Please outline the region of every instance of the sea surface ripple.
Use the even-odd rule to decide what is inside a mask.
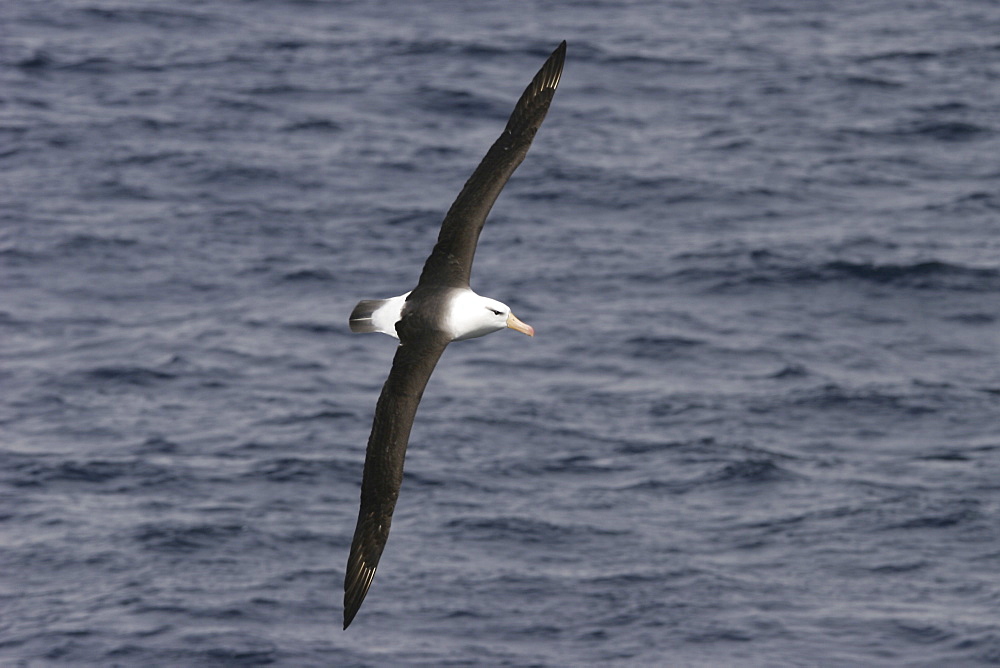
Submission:
[[[1000,7],[984,0],[707,2],[627,0],[432,3],[37,0],[4,3],[0,47],[0,663],[6,666],[1000,666]],[[501,197],[484,232],[473,277],[476,290],[504,301],[539,333],[534,339],[504,333],[450,346],[430,383],[415,425],[392,536],[368,600],[348,633],[340,630],[343,570],[354,525],[366,438],[395,344],[387,337],[350,335],[345,320],[357,299],[393,296],[412,287],[448,207],[545,56],[564,38],[569,44],[565,76],[533,148]]]

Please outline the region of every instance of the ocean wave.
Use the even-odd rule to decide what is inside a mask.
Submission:
[[[246,525],[235,523],[195,523],[189,524],[172,521],[147,523],[136,528],[132,537],[142,548],[156,552],[189,553],[204,550],[217,550],[224,544],[243,538],[250,531]]]
[[[995,290],[1000,286],[1000,269],[970,267],[938,260],[928,260],[909,263],[885,263],[841,261],[834,261],[823,264],[823,269],[837,276],[841,276],[879,283],[891,283],[926,289],[943,287],[950,289]]]
[[[831,382],[820,387],[809,390],[793,392],[786,401],[790,405],[801,408],[808,408],[821,411],[838,410],[846,411],[856,415],[890,412],[901,412],[907,415],[914,416],[938,412],[941,408],[939,393],[930,390],[921,392],[904,392],[894,387],[883,387],[873,386],[858,388],[847,388]]]
[[[504,473],[508,475],[514,473],[532,475],[570,474],[575,475],[604,475],[616,471],[625,470],[623,466],[614,464],[608,460],[598,460],[592,457],[584,455],[572,455],[551,459],[535,458],[504,468]],[[498,422],[498,424],[509,425],[508,421]]]
[[[1000,268],[971,266],[937,259],[918,260],[909,262],[883,262],[871,260],[838,259],[809,261],[766,250],[738,251],[722,254],[713,261],[703,257],[698,266],[687,266],[673,272],[672,276],[681,280],[708,281],[714,290],[727,290],[760,286],[793,285],[810,285],[828,283],[858,282],[892,286],[916,290],[930,290],[976,292],[994,292],[1000,289]]]
[[[307,282],[317,282],[324,283],[336,281],[336,276],[328,270],[319,268],[307,268],[289,272],[281,276],[282,281],[294,283]]]
[[[630,531],[602,529],[591,525],[576,525],[556,524],[533,518],[506,516],[489,518],[481,517],[477,518],[473,517],[456,519],[448,522],[448,528],[458,531],[471,540],[511,541],[550,544],[557,542],[568,542],[572,544],[584,537],[593,536],[626,535]]]
[[[729,463],[718,470],[709,474],[701,480],[701,484],[757,484],[793,480],[799,477],[770,459],[752,458]]]
[[[693,348],[699,348],[707,344],[705,340],[681,336],[647,336],[631,337],[625,341],[626,349],[631,357],[640,358],[662,359],[686,353]]]
[[[99,366],[72,374],[70,382],[74,383],[108,385],[120,385],[146,387],[173,380],[177,378],[176,374],[152,368],[141,366]]]
[[[923,49],[914,49],[912,50],[891,50],[863,56],[856,57],[856,61],[865,63],[869,62],[888,61],[923,61],[933,59],[941,56],[942,52]]]
[[[282,457],[273,459],[262,460],[254,464],[249,472],[244,475],[255,478],[263,478],[270,482],[284,483],[305,482],[314,482],[330,478],[340,481],[353,480],[358,472],[355,464],[331,459],[308,459],[297,457]]]
[[[120,492],[153,487],[173,486],[182,478],[177,471],[171,468],[152,463],[144,458],[124,459],[120,460],[104,459],[55,461],[51,459],[13,455],[3,456],[6,471],[5,482],[17,487],[48,487],[55,484],[68,483],[101,486],[111,485],[112,491]]]
[[[202,29],[220,23],[221,17],[211,13],[177,9],[168,6],[154,7],[132,7],[125,5],[117,7],[92,5],[79,8],[77,12],[80,16],[105,22],[123,24],[139,24],[157,28],[172,29]]]
[[[942,529],[956,526],[973,524],[986,519],[979,501],[971,498],[953,498],[944,501],[936,502],[911,504],[907,508],[898,510],[896,514],[911,515],[905,518],[893,518],[885,524],[885,528],[891,530],[913,530]]]
[[[469,91],[424,86],[417,89],[413,94],[411,102],[415,107],[438,116],[459,116],[466,118],[506,120],[509,113],[508,102]]]
[[[859,127],[845,128],[843,133],[877,140],[881,139],[895,141],[912,141],[916,139],[926,139],[944,142],[966,142],[996,135],[996,127],[960,120],[925,119],[907,121],[873,127]]]
[[[928,205],[925,209],[933,211],[939,211],[956,214],[963,214],[973,212],[995,212],[1000,210],[1000,197],[995,192],[978,191],[959,195],[943,203],[936,203]]]
[[[104,253],[108,251],[114,251],[131,252],[134,247],[139,244],[139,240],[120,236],[104,236],[79,232],[59,241],[55,247],[58,252],[69,255],[81,252],[93,252]]]

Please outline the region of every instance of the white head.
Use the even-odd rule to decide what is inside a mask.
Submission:
[[[534,329],[514,316],[508,306],[496,300],[480,296],[470,290],[463,290],[455,293],[451,301],[448,319],[454,341],[478,337],[507,328],[513,329],[529,336],[534,336]]]

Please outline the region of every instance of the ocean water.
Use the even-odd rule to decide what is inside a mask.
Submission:
[[[1000,666],[1000,7],[986,0],[860,0],[426,2],[36,0],[0,6],[0,664],[7,666]],[[534,340],[509,332],[451,345],[430,381],[414,430],[393,531],[369,596],[349,631],[341,631],[342,578],[356,515],[366,437],[396,342],[385,336],[349,334],[346,317],[357,300],[395,295],[412,288],[448,207],[546,55],[564,38],[569,44],[564,77],[532,150],[502,195],[483,233],[473,277],[476,291],[503,301],[539,332]]]

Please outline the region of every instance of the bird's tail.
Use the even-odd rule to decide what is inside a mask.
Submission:
[[[381,299],[383,300],[363,300],[358,303],[350,315],[349,323],[351,331],[355,333],[368,333],[381,331],[375,325],[373,321],[373,314],[389,300]]]

